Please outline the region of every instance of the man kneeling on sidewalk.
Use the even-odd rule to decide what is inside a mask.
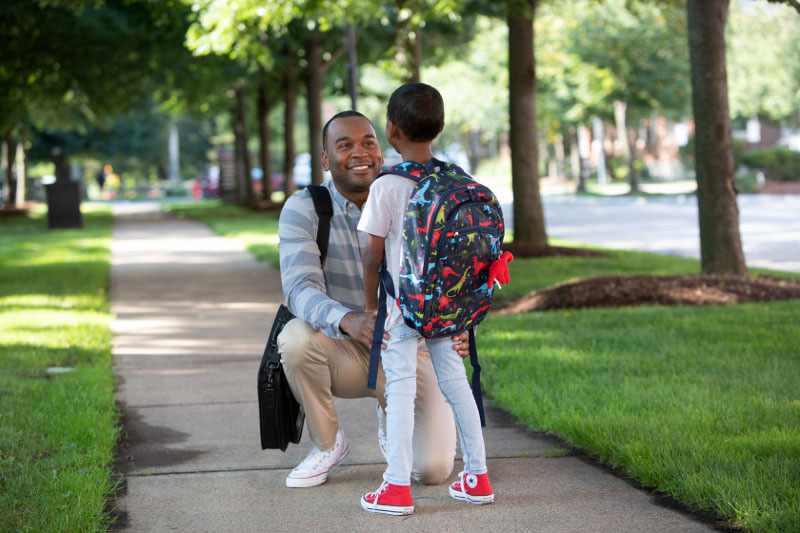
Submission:
[[[282,284],[287,306],[297,318],[287,324],[277,340],[288,380],[295,396],[304,409],[309,433],[314,446],[309,454],[286,478],[287,487],[311,487],[325,482],[330,472],[348,456],[349,446],[338,422],[333,398],[375,398],[377,402],[379,445],[385,456],[385,376],[381,367],[375,391],[367,388],[369,354],[375,314],[366,313],[361,260],[367,237],[356,230],[371,185],[382,166],[383,160],[373,126],[367,118],[353,110],[335,115],[323,128],[322,168],[331,172],[332,180],[324,184],[331,196],[333,207],[327,257],[322,266],[316,236],[319,221],[309,191],[302,191],[287,200],[279,219],[279,249]],[[443,483],[452,471],[456,445],[455,427],[452,412],[438,388],[430,357],[426,351],[418,350],[412,477],[422,483],[435,484]],[[462,358],[468,354],[467,334],[452,338]]]

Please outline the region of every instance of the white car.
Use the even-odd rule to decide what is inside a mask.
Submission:
[[[786,135],[780,138],[776,144],[781,147],[785,147],[796,151],[800,151],[800,133]]]

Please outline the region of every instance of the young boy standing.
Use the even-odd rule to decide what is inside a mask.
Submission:
[[[385,329],[391,336],[381,356],[386,377],[387,419],[387,468],[383,476],[384,480],[379,489],[362,497],[361,506],[368,511],[396,515],[413,514],[413,502],[410,492],[410,479],[414,401],[416,390],[416,351],[419,333],[406,325],[395,301],[388,301]],[[484,444],[479,413],[467,379],[462,359],[454,349],[450,337],[426,339],[440,389],[453,410],[464,459],[464,471],[448,490],[453,498],[474,503],[492,503],[494,495],[488,479]],[[368,234],[363,264],[367,311],[377,311],[379,277],[378,268],[385,254],[386,268],[391,275],[394,287],[398,287],[402,253],[402,229],[408,202],[416,183],[403,176],[388,174],[377,179],[372,185],[358,228]],[[423,83],[409,83],[398,88],[390,98],[387,110],[386,137],[405,161],[414,161],[423,164],[434,157],[430,145],[444,128],[444,109],[442,97],[436,89]]]

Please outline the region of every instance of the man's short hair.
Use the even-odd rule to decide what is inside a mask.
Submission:
[[[428,142],[434,140],[442,130],[444,126],[444,106],[441,94],[433,87],[423,83],[415,82],[402,85],[392,93],[387,108],[387,119],[396,124],[406,137],[413,142]]]
[[[322,133],[322,146],[324,151],[327,151],[327,134],[330,124],[335,120],[339,118],[352,117],[363,117],[369,121],[366,116],[361,113],[354,110],[346,110],[336,114],[327,121],[323,128]]]

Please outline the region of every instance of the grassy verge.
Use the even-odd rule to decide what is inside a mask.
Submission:
[[[203,222],[219,235],[237,239],[259,260],[277,268],[279,267],[278,244],[278,211],[257,212],[246,208],[225,204],[215,200],[207,200],[202,202],[186,204],[165,204],[165,209],[175,213],[179,216],[191,218]]]
[[[42,209],[28,216],[0,221],[0,389],[0,529],[6,531],[86,531],[106,529],[109,520],[105,505],[114,488],[111,466],[118,434],[110,345],[111,340],[107,290],[109,272],[111,216],[107,209],[84,206],[85,229],[47,231]],[[74,371],[55,375],[46,373],[49,367],[71,367]]]
[[[800,522],[800,384],[800,301],[787,301],[716,307],[661,306],[540,312],[510,316],[490,316],[480,328],[479,347],[484,366],[484,388],[494,401],[530,427],[557,435],[610,465],[623,469],[639,482],[698,509],[710,510],[751,531],[793,531]],[[506,299],[575,278],[611,274],[693,274],[699,272],[698,261],[638,252],[610,251],[611,257],[564,257],[515,260],[511,265],[512,283],[497,295]],[[273,246],[276,217],[241,210],[242,216],[230,221],[234,211],[206,206],[197,211],[183,210],[184,214],[200,217],[220,234],[239,238],[260,258],[272,262],[278,251],[266,253],[264,247]],[[761,269],[753,273],[779,274]],[[798,274],[780,274],[799,279]]]

